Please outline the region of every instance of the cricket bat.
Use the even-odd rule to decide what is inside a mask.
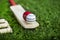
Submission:
[[[30,29],[35,28],[39,26],[39,23],[36,21],[32,23],[28,23],[23,19],[23,15],[26,10],[20,5],[18,3],[18,5],[12,0],[10,0],[10,4],[11,2],[12,6],[10,6],[11,9],[19,23],[25,28]]]

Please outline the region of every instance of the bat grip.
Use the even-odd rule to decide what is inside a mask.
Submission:
[[[13,0],[9,0],[10,4],[14,6],[15,5],[16,5],[15,1]]]

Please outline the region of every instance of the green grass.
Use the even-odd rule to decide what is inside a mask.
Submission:
[[[10,25],[13,30],[13,33],[4,34],[0,34],[0,40],[60,40],[60,0],[16,0],[14,1],[18,4],[21,4],[25,9],[30,11],[36,15],[37,16],[37,20],[39,23],[40,24],[38,28],[29,30],[30,29],[25,29],[19,24],[14,15],[10,9],[10,5],[8,1],[9,0],[0,0],[0,18],[4,18],[8,21]]]

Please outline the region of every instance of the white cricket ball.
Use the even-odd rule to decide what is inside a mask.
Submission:
[[[26,17],[26,21],[28,22],[32,22],[36,21],[36,16],[33,14],[28,14]]]

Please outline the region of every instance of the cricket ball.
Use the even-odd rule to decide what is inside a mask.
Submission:
[[[24,12],[23,16],[24,20],[28,22],[32,22],[36,21],[36,16],[30,12],[29,11],[25,11],[27,12]]]

